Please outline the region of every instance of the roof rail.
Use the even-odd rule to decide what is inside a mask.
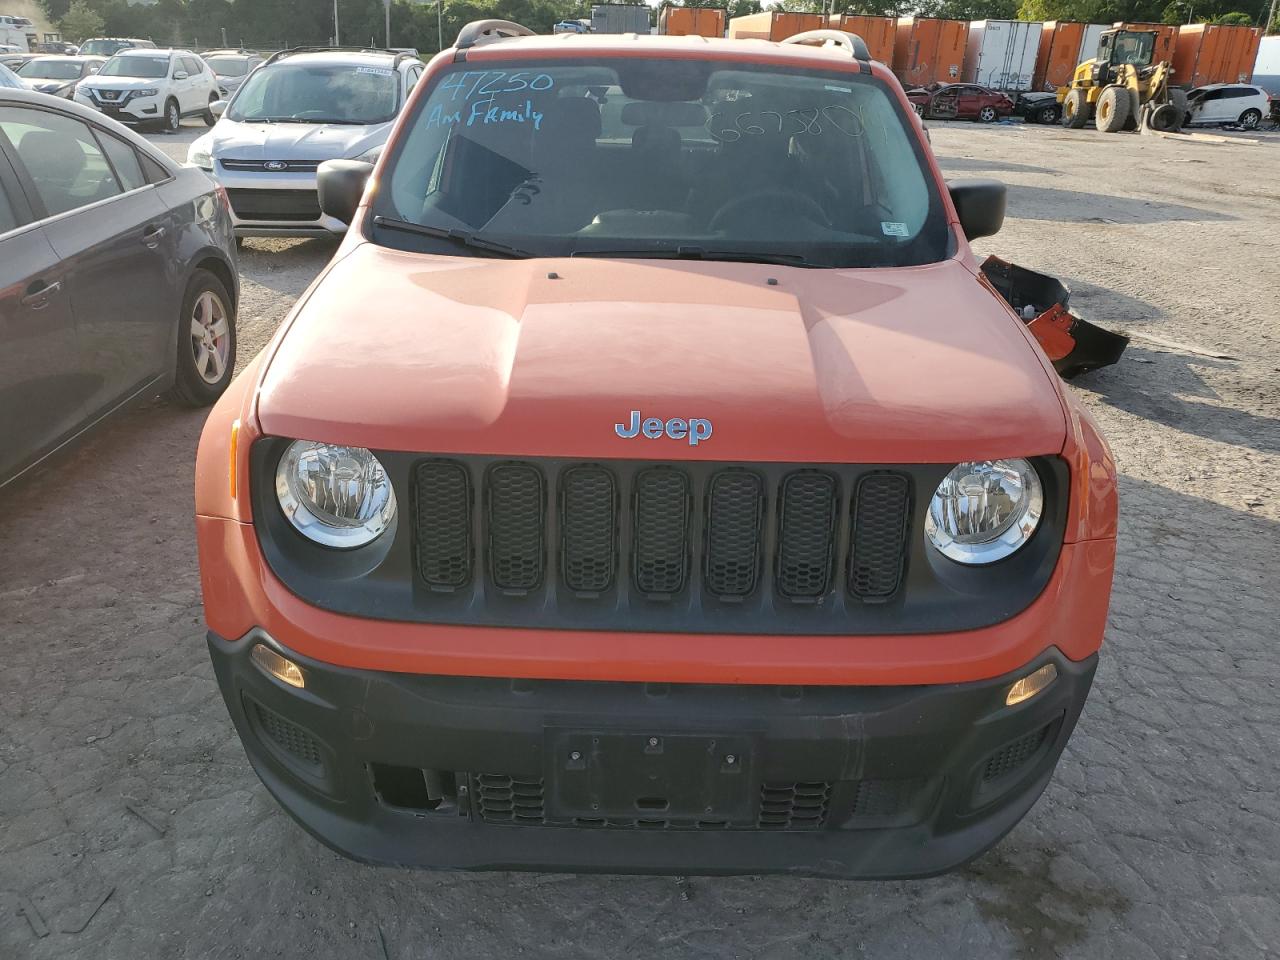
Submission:
[[[265,66],[292,55],[302,53],[343,52],[382,54],[394,56],[393,69],[399,66],[403,59],[415,57],[414,55],[388,49],[359,46],[310,45],[293,47],[277,51],[269,56],[262,66]]]
[[[457,50],[465,50],[482,43],[503,39],[526,36],[536,36],[535,32],[524,26],[510,21],[498,19],[487,19],[469,22],[460,30],[454,45]]]
[[[853,59],[867,61],[871,59],[868,47],[860,36],[849,32],[832,29],[818,29],[793,35],[782,40],[784,44],[797,44],[817,46],[830,49],[841,49],[847,51]]]

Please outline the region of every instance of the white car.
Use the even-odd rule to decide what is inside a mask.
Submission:
[[[160,126],[167,132],[177,132],[183,117],[201,117],[210,127],[217,121],[210,107],[219,97],[217,79],[201,58],[187,50],[133,48],[120,51],[106,61],[96,75],[80,82],[74,94],[75,102],[94,108],[119,121],[132,125],[151,124]]]
[[[1212,84],[1191,90],[1188,95],[1188,108],[1184,126],[1233,124],[1248,129],[1255,129],[1270,110],[1270,101],[1267,92],[1259,86],[1241,84]]]
[[[250,74],[229,103],[214,106],[223,115],[212,130],[190,145],[188,163],[206,170],[228,190],[237,236],[312,236],[345,233],[347,224],[321,213],[316,190],[316,171],[321,162],[332,159],[372,159],[386,142],[393,123],[425,69],[421,61],[409,53],[321,50],[282,50]]]

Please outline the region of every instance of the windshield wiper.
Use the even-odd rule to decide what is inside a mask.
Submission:
[[[608,248],[597,250],[574,250],[569,256],[579,257],[654,259],[681,259],[711,261],[744,262],[802,267],[818,267],[823,265],[811,262],[802,255],[760,252],[710,250],[697,246],[681,246],[677,248],[622,249]]]
[[[531,253],[500,242],[477,236],[473,233],[461,229],[434,227],[381,216],[374,216],[374,225],[414,235],[446,240],[458,245],[474,248],[516,259],[525,259],[533,257]]]

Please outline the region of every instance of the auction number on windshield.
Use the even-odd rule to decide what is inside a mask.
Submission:
[[[785,135],[822,135],[828,128],[849,137],[861,137],[864,132],[862,120],[855,110],[839,104],[832,104],[827,106],[786,111],[751,111],[743,112],[717,111],[708,117],[706,127],[712,138],[724,143],[736,142],[746,136]]]
[[[441,81],[440,90],[451,92],[451,100],[490,99],[499,95],[528,91],[545,91],[554,87],[554,79],[546,73],[514,72],[502,70],[486,70],[482,71],[463,71],[450,74]]]

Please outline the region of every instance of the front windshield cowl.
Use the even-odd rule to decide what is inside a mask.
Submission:
[[[920,137],[888,86],[873,76],[838,68],[808,69],[743,62],[616,58],[548,60],[477,69],[460,63],[433,79],[389,151],[373,206],[374,219],[428,227],[427,231],[372,229],[375,242],[399,248],[479,256],[484,244],[540,257],[593,256],[643,259],[744,261],[803,267],[889,266],[937,262],[949,256],[951,240],[937,183],[929,170]],[[470,237],[465,251],[439,237]]]

